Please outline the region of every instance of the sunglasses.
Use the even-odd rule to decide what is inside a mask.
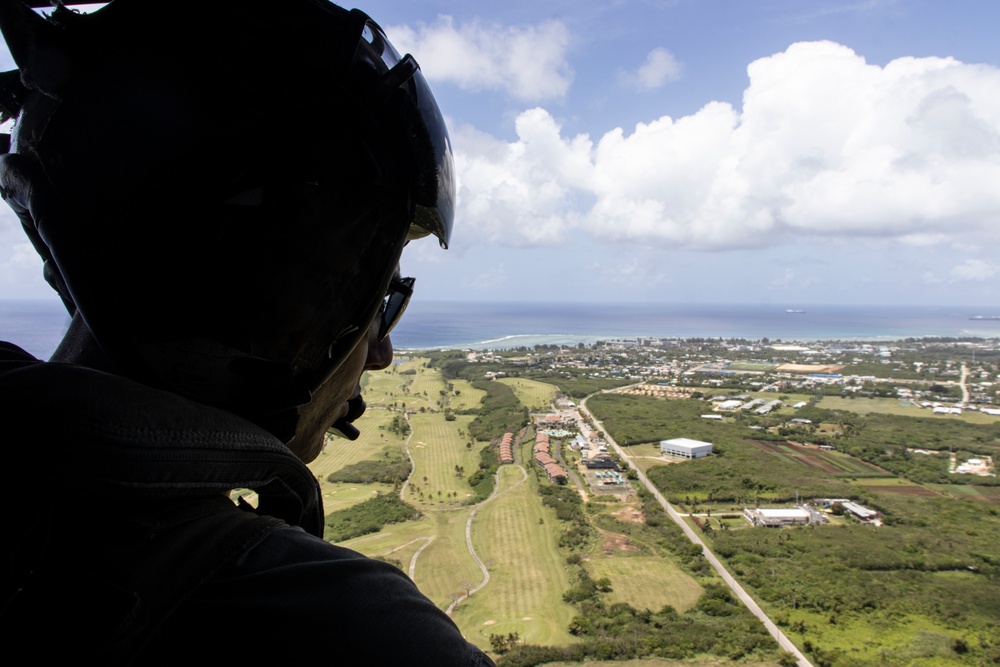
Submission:
[[[415,278],[411,277],[399,278],[394,277],[391,281],[377,317],[380,318],[378,341],[383,341],[389,334],[400,320],[406,308],[413,293]]]

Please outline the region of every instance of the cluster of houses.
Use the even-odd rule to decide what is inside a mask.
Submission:
[[[500,453],[500,464],[514,464],[513,449],[513,433],[508,432],[503,435],[499,445]]]
[[[567,483],[567,474],[555,461],[550,454],[550,447],[549,436],[545,433],[536,433],[536,443],[534,447],[534,457],[536,462],[546,473],[550,481],[561,484]]]

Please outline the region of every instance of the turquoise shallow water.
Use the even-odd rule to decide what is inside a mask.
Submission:
[[[445,348],[483,349],[556,344],[592,343],[598,340],[639,336],[688,338],[692,337],[761,338],[804,341],[830,339],[885,341],[913,337],[938,336],[955,337],[974,336],[990,338],[1000,337],[1000,320],[970,320],[973,315],[989,317],[1000,313],[969,306],[883,306],[736,304],[673,304],[485,303],[438,302],[415,299],[391,337],[398,350]],[[7,301],[0,301],[0,339],[16,343],[37,356],[47,358],[56,347],[69,321],[62,306],[58,301]]]
[[[681,338],[708,337],[797,340],[802,341],[831,339],[885,341],[913,337],[1000,337],[1000,321],[968,319],[975,315],[992,316],[981,308],[958,306],[936,307],[904,306],[829,306],[749,304],[625,304],[453,303],[416,301],[393,333],[394,345],[399,349],[422,349],[446,347],[492,348],[574,343],[637,336]]]

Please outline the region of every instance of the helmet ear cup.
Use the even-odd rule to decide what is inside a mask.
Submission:
[[[35,158],[21,154],[0,154],[0,194],[21,221],[22,226],[32,245],[43,261],[43,277],[58,293],[71,315],[76,313],[76,306],[68,287],[39,226],[38,221],[53,216],[58,216],[58,212],[51,210],[59,206],[60,199],[51,187],[41,166]]]

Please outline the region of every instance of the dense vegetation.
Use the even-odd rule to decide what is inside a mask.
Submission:
[[[945,498],[905,498],[881,498],[879,502],[895,521],[880,528],[856,525],[815,527],[776,531],[764,530],[713,531],[713,548],[757,599],[772,607],[772,618],[806,643],[815,664],[849,664],[846,651],[836,648],[821,649],[823,632],[849,623],[895,627],[917,616],[929,619],[946,632],[939,632],[935,655],[961,657],[973,665],[1000,662],[1000,631],[995,622],[1000,616],[1000,562],[995,551],[1000,524],[996,509],[985,511],[981,503]],[[814,622],[803,622],[803,612],[809,613]]]
[[[480,460],[478,468],[468,477],[467,481],[473,493],[469,503],[474,504],[482,501],[489,497],[493,492],[495,481],[495,474],[500,464],[498,456],[493,447],[486,445],[480,452]]]
[[[539,487],[543,505],[554,509],[557,519],[561,522],[563,529],[559,539],[559,546],[569,549],[578,548],[586,544],[593,537],[594,531],[583,508],[583,504],[580,496],[576,489],[564,486],[544,485]]]
[[[898,485],[896,475],[941,489],[963,485],[996,485],[996,478],[949,474],[947,449],[951,448],[960,459],[1000,453],[1000,425],[871,413],[864,415],[824,409],[820,404],[803,407],[796,416],[835,427],[825,434],[802,427],[812,440],[826,442],[858,459],[829,452],[834,462],[864,460],[888,470],[885,481],[853,472],[834,473],[805,463],[780,442],[759,443],[763,432],[748,430],[749,416],[712,424],[698,418],[704,402],[617,396],[594,397],[587,404],[617,438],[616,427],[639,442],[654,433],[708,440],[715,444],[715,454],[705,460],[651,468],[647,475],[673,503],[707,504],[714,514],[710,522],[694,520],[695,524],[723,528],[705,531],[714,551],[818,667],[874,664],[883,658],[864,653],[870,627],[891,633],[912,623],[923,630],[900,633],[899,664],[926,657],[945,661],[940,664],[991,664],[1000,662],[1000,633],[994,621],[1000,617],[1000,561],[995,552],[1000,539],[1000,510],[986,501],[941,494],[913,484]],[[787,502],[797,497],[849,497],[884,514],[879,528],[843,519],[836,524],[778,530],[750,529],[740,520],[716,518],[714,513],[754,502]],[[942,450],[944,455],[921,455],[913,449]]]
[[[548,382],[557,385],[563,393],[570,397],[580,399],[597,392],[622,386],[633,383],[633,380],[622,378],[572,377],[565,377],[561,376],[553,377],[547,374],[539,373],[525,373],[524,376],[530,378]]]
[[[912,452],[912,448],[954,452],[963,460],[976,456],[1000,456],[1000,423],[986,424],[974,424],[957,420],[946,420],[870,413],[864,416],[854,415],[840,417],[845,426],[844,436],[833,443],[838,449],[919,483],[956,483],[984,485],[998,485],[997,478],[963,476],[959,479],[948,473],[948,456],[930,456]]]
[[[529,667],[555,661],[622,660],[644,657],[656,657],[679,660],[708,653],[738,659],[761,652],[774,653],[774,643],[760,622],[723,587],[713,587],[702,599],[695,610],[682,614],[668,606],[656,612],[635,609],[626,603],[605,604],[599,600],[588,601],[580,604],[581,613],[574,619],[571,630],[585,641],[567,647],[517,646],[498,661],[499,667]]]
[[[361,484],[376,483],[396,484],[404,482],[410,474],[411,468],[410,463],[403,457],[401,453],[386,451],[384,460],[365,460],[347,466],[328,475],[326,481]]]
[[[506,432],[516,432],[528,424],[528,413],[509,386],[499,382],[484,380],[478,380],[472,383],[474,387],[487,392],[480,407],[471,411],[477,415],[468,426],[469,435],[480,441],[488,441]]]
[[[420,513],[417,509],[401,500],[394,494],[380,494],[355,506],[329,514],[326,518],[326,526],[324,537],[327,541],[339,542],[381,530],[384,525],[420,518]]]

